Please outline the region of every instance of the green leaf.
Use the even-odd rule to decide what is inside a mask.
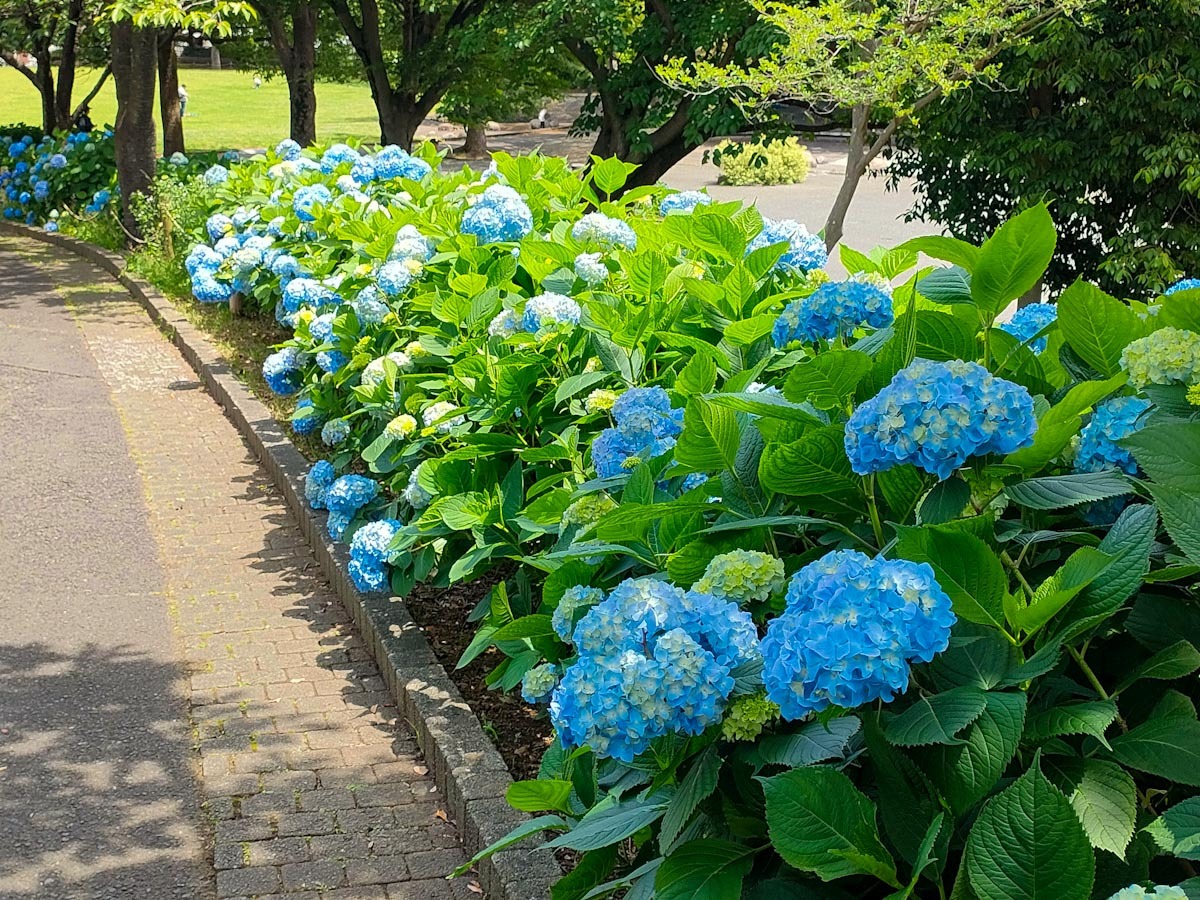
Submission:
[[[891,743],[901,746],[916,746],[934,744],[960,744],[965,742],[955,736],[979,717],[986,707],[986,694],[974,687],[960,687],[938,694],[923,696],[901,714],[889,721],[884,734]]]
[[[700,803],[716,789],[722,761],[714,746],[710,746],[697,758],[679,786],[667,809],[660,831],[659,844],[663,851],[670,853],[676,841]]]
[[[618,855],[618,847],[610,846],[585,853],[578,859],[574,868],[551,886],[550,900],[580,900],[611,874]]]
[[[764,451],[760,462],[759,478],[763,486],[769,490],[792,496],[818,496],[842,493],[858,489],[858,482],[851,469],[844,447],[842,426],[828,426],[810,431],[799,440],[786,444],[769,444]]]
[[[964,863],[972,891],[986,900],[1088,900],[1095,875],[1095,858],[1088,839],[1067,798],[1042,775],[1035,766],[985,805],[969,834],[964,854]]]
[[[771,778],[761,778],[766,802],[766,817],[772,844],[783,859],[795,868],[815,874],[825,881],[856,874],[874,875],[897,888],[894,862],[879,838],[874,804],[842,773],[827,767],[796,768]]]
[[[960,516],[970,500],[971,493],[970,488],[961,478],[951,477],[935,485],[922,500],[917,512],[918,520],[923,524],[940,524],[948,522]]]
[[[1200,652],[1188,641],[1182,640],[1158,652],[1148,660],[1133,670],[1118,685],[1112,693],[1120,693],[1140,679],[1172,680],[1186,676],[1200,668]]]
[[[492,637],[494,642],[524,639],[547,636],[555,634],[552,625],[552,617],[544,614],[534,614],[519,618],[505,625],[496,631]]]
[[[739,261],[743,257],[747,242],[746,236],[736,224],[724,216],[715,214],[692,217],[692,236],[697,246],[728,262]]]
[[[911,864],[916,860],[920,851],[918,838],[938,815],[940,804],[933,786],[913,761],[904,753],[887,742],[882,733],[877,715],[866,715],[864,719],[864,737],[868,753],[866,757],[875,773],[881,817],[888,836],[903,858]]]
[[[1064,451],[1081,426],[1083,413],[1126,382],[1127,376],[1123,372],[1103,381],[1088,381],[1073,386],[1066,395],[1040,418],[1033,444],[1010,453],[1004,460],[1005,465],[1017,466],[1028,472],[1036,472]]]
[[[870,371],[873,365],[871,358],[864,353],[853,350],[832,350],[803,361],[790,371],[784,387],[784,394],[787,399],[797,403],[808,402],[819,409],[833,409],[841,407],[847,397],[852,396],[858,384]]]
[[[606,194],[610,195],[618,191],[626,184],[628,177],[638,166],[625,162],[615,157],[609,157],[602,159],[594,156],[590,175],[592,182],[598,189]]]
[[[592,372],[567,377],[561,381],[555,391],[554,400],[556,404],[576,395],[610,378],[610,372]]]
[[[1131,776],[1116,763],[1095,759],[1081,760],[1082,772],[1070,796],[1070,801],[1093,847],[1109,851],[1122,859],[1133,835],[1137,813],[1137,789]]]
[[[1113,700],[1099,700],[1064,705],[1047,709],[1030,716],[1026,725],[1024,739],[1031,742],[1040,743],[1052,738],[1066,735],[1081,734],[1091,735],[1107,746],[1104,732],[1117,718],[1117,706]]]
[[[1037,284],[1053,256],[1056,240],[1054,225],[1044,204],[1026,210],[1004,223],[982,246],[972,271],[971,294],[986,321],[990,322],[1011,302],[1019,298]]]
[[[1147,427],[1120,441],[1121,446],[1131,450],[1139,465],[1156,483],[1193,494],[1200,494],[1200,422],[1170,424]]]
[[[1014,600],[1007,611],[1010,622],[1016,627],[1028,633],[1033,633],[1042,627],[1087,586],[1112,562],[1110,557],[1094,548],[1084,547],[1075,551],[1062,566],[1039,586],[1026,606],[1019,605],[1019,601]]]
[[[1200,494],[1186,492],[1164,485],[1150,483],[1145,486],[1150,490],[1161,515],[1163,523],[1179,550],[1194,564],[1200,564]]]
[[[743,879],[751,868],[755,849],[720,839],[703,839],[688,842],[671,853],[658,869],[654,879],[655,897],[659,900],[693,900],[698,897],[707,900],[741,900]]]
[[[960,304],[968,305],[973,303],[971,295],[971,277],[969,272],[958,266],[952,266],[937,269],[917,282],[917,290],[921,295],[934,302],[947,305]]]
[[[778,317],[772,314],[763,314],[733,322],[725,328],[724,335],[727,341],[739,346],[748,346],[770,334]]]
[[[635,255],[630,259],[626,267],[626,272],[630,288],[642,297],[648,298],[662,289],[671,270],[671,263],[663,254],[653,251],[646,251]]]
[[[662,817],[667,807],[667,800],[632,799],[612,806],[596,806],[569,832],[558,837],[544,845],[543,849],[553,849],[561,847],[582,851],[594,850],[614,844],[629,837]]]
[[[897,250],[924,253],[932,258],[949,262],[964,269],[969,273],[973,271],[981,255],[981,249],[967,242],[947,236],[925,235],[908,240],[893,249]]]
[[[842,716],[827,723],[813,722],[803,727],[798,733],[781,735],[770,735],[757,740],[747,755],[757,765],[778,765],[796,768],[843,757],[849,740],[859,731],[860,723],[855,716]]]
[[[686,406],[684,427],[675,448],[675,459],[683,465],[700,472],[712,472],[734,468],[740,441],[740,429],[736,412],[694,396]]]
[[[1192,797],[1177,804],[1169,809],[1144,829],[1164,851],[1182,859],[1200,860],[1200,797]]]
[[[528,837],[546,830],[560,830],[569,827],[564,819],[556,815],[545,815],[526,821],[503,837],[479,852],[451,872],[452,877],[459,877],[471,869],[480,861],[493,855],[497,852],[518,843]]]
[[[680,371],[674,386],[675,391],[688,396],[707,393],[712,390],[716,382],[717,374],[717,369],[715,364],[709,356],[697,355]]]
[[[1107,499],[1131,493],[1133,488],[1129,480],[1113,470],[1100,472],[1072,474],[1030,479],[1005,488],[1006,495],[1016,503],[1027,508],[1039,510],[1050,510],[1073,507],[1084,503]]]
[[[1111,738],[1112,753],[1117,760],[1126,766],[1184,784],[1200,787],[1200,721],[1179,717],[1165,717],[1150,720],[1124,734]]]
[[[1003,628],[1004,617],[1003,606],[1007,588],[1007,579],[1000,561],[986,544],[978,538],[962,532],[944,532],[926,528],[902,528],[895,550],[896,556],[916,562],[927,562],[933,567],[938,584],[951,598],[956,615],[966,621]]]
[[[568,813],[572,812],[569,801],[573,787],[571,782],[557,779],[539,779],[514,782],[506,791],[506,801],[516,809],[527,812],[537,812],[552,810]]]
[[[934,682],[940,689],[969,685],[985,690],[989,690],[999,685],[1014,664],[1017,651],[996,629],[962,623],[954,629],[948,649],[936,656],[929,666],[928,671]]]
[[[996,783],[1015,754],[1023,731],[1026,711],[1026,697],[1023,693],[989,692],[986,696],[986,708],[980,716],[961,736],[966,743],[951,745],[941,745],[920,751],[923,769],[940,791],[955,815],[962,815],[994,789]]]
[[[1063,292],[1057,302],[1059,328],[1067,343],[1077,356],[1105,377],[1117,375],[1121,371],[1120,360],[1124,347],[1145,333],[1144,327],[1133,311],[1125,304],[1094,286],[1077,280]]]

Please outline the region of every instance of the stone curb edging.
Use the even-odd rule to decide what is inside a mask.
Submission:
[[[246,440],[295,515],[321,569],[360,630],[403,715],[410,722],[468,854],[475,854],[529,819],[509,806],[504,798],[512,779],[504,762],[431,649],[400,597],[358,592],[347,573],[347,546],[330,541],[324,528],[325,514],[312,511],[304,500],[304,479],[310,465],[263,403],[238,381],[203,334],[159,291],[127,271],[124,258],[80,239],[0,220],[0,233],[28,238],[59,247],[99,266],[121,283],[163,329]],[[491,900],[546,900],[561,871],[551,855],[529,853],[529,842],[498,853],[478,865],[481,882]]]

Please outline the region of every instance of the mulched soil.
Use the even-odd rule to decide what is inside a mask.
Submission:
[[[476,631],[475,623],[469,623],[467,619],[479,602],[504,573],[498,572],[475,582],[443,587],[416,586],[404,600],[414,619],[424,631],[435,654],[465,699],[480,719],[486,732],[496,745],[515,780],[535,778],[541,757],[552,736],[548,717],[523,702],[517,694],[505,694],[487,687],[484,678],[504,658],[494,647],[460,670],[454,667]]]

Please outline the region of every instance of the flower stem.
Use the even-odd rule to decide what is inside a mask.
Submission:
[[[882,548],[885,543],[882,524],[875,496],[875,475],[867,475],[864,480],[870,516],[874,533],[878,546]]]

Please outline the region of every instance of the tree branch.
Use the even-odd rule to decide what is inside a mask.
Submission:
[[[91,102],[98,94],[112,73],[112,64],[110,60],[103,70],[95,83],[89,92],[77,106],[72,114],[73,121],[82,112],[85,107],[89,106]]]
[[[14,53],[7,51],[0,51],[0,58],[9,66],[17,71],[29,80],[32,85],[40,91],[42,87],[42,83],[38,74],[19,62]]]

